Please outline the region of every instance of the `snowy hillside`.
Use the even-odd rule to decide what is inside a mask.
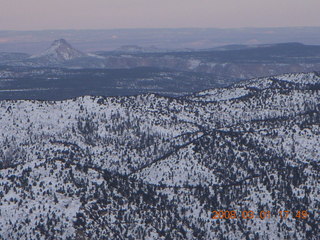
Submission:
[[[171,98],[153,94],[147,94],[128,97],[108,97],[86,96],[63,101],[0,101],[0,214],[0,239],[230,239],[317,239],[320,234],[319,226],[320,192],[320,77],[318,73],[302,73],[255,79],[239,83],[228,88],[206,90],[186,97]],[[252,219],[213,219],[212,211],[270,211],[272,216],[263,220],[258,216]],[[279,211],[291,211],[288,219],[280,218]],[[308,211],[308,216],[304,218],[297,217],[298,211]]]

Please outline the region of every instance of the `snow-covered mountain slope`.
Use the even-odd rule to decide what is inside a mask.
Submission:
[[[2,147],[0,154],[0,239],[315,239],[319,236],[320,178],[320,84],[318,72],[256,79],[240,83],[228,88],[207,90],[187,97],[171,98],[150,94],[127,97],[106,97],[88,96],[62,101],[0,101],[0,142]],[[214,210],[254,211],[258,217],[252,219],[211,219]],[[270,211],[272,216],[263,220],[259,217],[259,211]],[[280,218],[279,211],[291,211],[287,219]],[[297,217],[299,211],[308,211],[308,217],[304,219]]]
[[[30,58],[35,59],[39,59],[46,60],[52,62],[61,62],[78,58],[87,56],[87,55],[74,48],[64,39],[58,39],[60,40],[55,40],[49,48],[42,53],[40,54],[31,56]]]

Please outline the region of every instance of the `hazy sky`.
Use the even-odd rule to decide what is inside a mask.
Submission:
[[[126,28],[165,28],[188,27],[211,27],[226,28],[249,27],[273,27],[296,26],[320,26],[320,0],[0,0],[0,30],[29,30],[52,29],[103,29]]]

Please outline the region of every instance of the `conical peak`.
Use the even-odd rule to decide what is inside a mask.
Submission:
[[[72,46],[64,39],[59,39],[54,41],[53,40],[52,46],[59,46],[63,45]]]

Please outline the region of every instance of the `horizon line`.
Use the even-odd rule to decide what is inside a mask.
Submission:
[[[148,27],[123,28],[80,28],[82,29],[76,28],[61,28],[35,29],[22,30],[10,29],[5,30],[0,28],[0,32],[30,32],[35,31],[33,32],[42,31],[102,31],[123,30],[166,30],[185,29],[189,29],[210,30],[236,30],[257,29],[273,29],[294,28],[320,28],[320,24],[319,26],[289,26],[267,27],[156,27],[152,28]]]

